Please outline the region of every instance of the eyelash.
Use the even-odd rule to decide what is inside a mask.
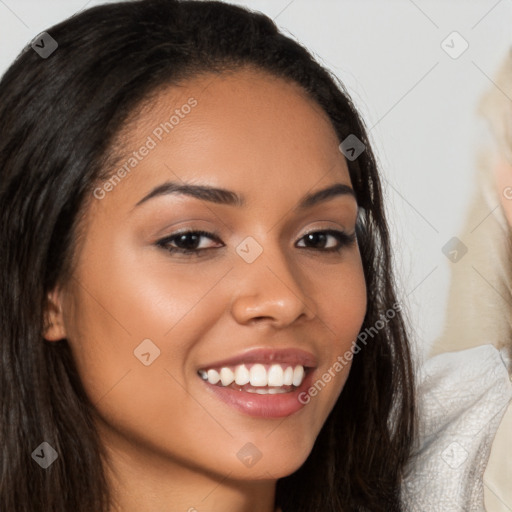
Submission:
[[[157,246],[173,254],[177,254],[189,255],[199,257],[203,252],[217,248],[213,247],[202,249],[186,249],[169,246],[169,243],[181,237],[189,235],[197,235],[207,237],[214,241],[220,242],[219,238],[216,234],[201,230],[191,230],[176,233],[156,242]],[[342,249],[351,245],[356,242],[356,237],[355,233],[351,234],[342,231],[330,229],[313,231],[306,233],[300,240],[310,235],[320,233],[333,236],[338,242],[338,246],[333,248],[323,249],[317,249],[310,247],[303,247],[306,249],[328,253],[340,253]]]

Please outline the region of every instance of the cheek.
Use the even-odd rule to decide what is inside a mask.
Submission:
[[[181,383],[184,379],[186,363],[195,342],[203,337],[222,313],[215,292],[215,287],[224,272],[222,268],[216,268],[214,272],[192,271],[192,265],[186,266],[161,264],[153,265],[140,261],[136,252],[117,254],[111,249],[109,258],[97,258],[91,250],[85,264],[76,268],[73,311],[69,310],[66,322],[69,342],[84,385],[92,402],[102,399],[106,393],[113,394],[113,386],[122,387],[133,381],[164,392],[163,380],[168,384],[169,375],[164,372],[167,368]]]
[[[354,348],[366,313],[367,300],[366,285],[360,256],[358,251],[350,255],[334,272],[324,273],[324,278],[319,280],[316,288],[318,312],[318,323],[326,335],[323,340],[322,351],[322,362],[309,389],[301,398],[306,405],[315,409],[313,430],[319,431],[323,423],[334,406],[345,384],[351,368]]]
[[[191,459],[202,461],[205,448],[196,438],[205,439],[207,444],[226,443],[225,452],[230,454],[232,438],[220,424],[214,408],[204,401],[193,399],[195,388],[189,389],[189,383],[196,380],[196,375],[190,375],[190,355],[196,343],[205,338],[214,323],[222,314],[217,296],[211,293],[219,279],[218,271],[204,274],[172,271],[164,264],[165,270],[143,266],[133,273],[132,261],[116,259],[117,264],[97,265],[92,258],[88,262],[88,270],[77,276],[84,285],[77,288],[75,314],[69,319],[70,333],[69,340],[86,393],[96,410],[99,427],[113,446],[121,439],[141,441],[147,450],[164,452],[185,463]]]
[[[84,284],[78,291],[80,305],[75,308],[79,313],[79,319],[83,327],[90,332],[102,333],[107,343],[114,343],[119,339],[133,344],[146,338],[162,339],[171,336],[174,329],[179,329],[181,321],[194,311],[203,300],[210,300],[215,294],[215,288],[224,272],[224,267],[229,270],[229,263],[223,266],[216,265],[212,272],[201,265],[182,264],[167,264],[164,258],[149,258],[143,261],[133,249],[124,254],[119,254],[104,261],[88,258],[86,268],[79,269],[78,279]]]
[[[330,329],[334,345],[340,350],[349,345],[356,338],[365,316],[367,303],[367,296],[365,278],[359,251],[354,251],[334,272],[330,272],[322,281],[322,286],[317,288],[319,315]]]

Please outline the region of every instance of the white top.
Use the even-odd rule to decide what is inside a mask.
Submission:
[[[504,349],[499,352],[492,344],[438,355],[426,361],[418,371],[418,403],[420,419],[419,437],[416,453],[408,464],[405,481],[402,489],[403,503],[407,512],[485,512],[483,476],[490,453],[493,440],[502,419],[512,398],[512,385],[509,375],[511,368]]]
[[[487,512],[512,512],[512,402],[510,402],[506,412],[501,421],[499,428],[492,445],[491,454],[484,475],[484,499]]]

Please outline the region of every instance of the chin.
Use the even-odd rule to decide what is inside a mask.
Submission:
[[[313,446],[314,440],[310,443],[304,443],[296,444],[295,448],[285,450],[269,447],[262,452],[256,449],[252,443],[248,443],[236,453],[241,462],[234,465],[231,463],[229,468],[226,473],[231,471],[234,478],[242,480],[260,480],[279,479],[290,475],[299,469],[304,463],[311,452]],[[243,449],[248,454],[244,457]]]

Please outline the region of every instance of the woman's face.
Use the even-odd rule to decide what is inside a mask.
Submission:
[[[355,230],[357,208],[345,159],[338,147],[339,142],[325,113],[296,86],[249,69],[229,74],[204,76],[164,91],[127,129],[122,139],[126,149],[109,182],[98,183],[85,217],[84,232],[69,284],[53,296],[62,308],[62,331],[50,331],[46,339],[68,338],[83,385],[97,413],[96,420],[106,446],[126,462],[142,467],[156,464],[183,477],[186,471],[217,473],[235,479],[270,479],[290,474],[303,463],[347,379],[350,364],[338,364],[359,334],[366,308],[366,290],[358,244],[350,240]],[[190,231],[208,234],[183,235]]]

